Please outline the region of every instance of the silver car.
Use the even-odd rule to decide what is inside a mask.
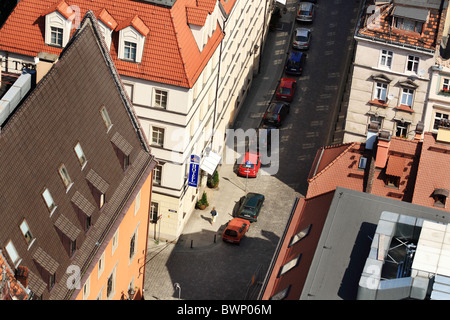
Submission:
[[[311,22],[313,21],[314,13],[314,4],[310,2],[300,2],[299,9],[296,18],[297,21],[307,22]]]
[[[292,44],[294,49],[305,50],[309,49],[311,38],[311,33],[310,29],[306,28],[296,28],[295,31],[294,35],[293,44]]]

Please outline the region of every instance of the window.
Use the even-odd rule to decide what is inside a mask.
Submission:
[[[375,87],[375,91],[374,98],[382,101],[386,101],[387,88],[387,84],[385,83],[377,82]]]
[[[136,252],[136,234],[132,234],[134,235],[131,237],[130,244],[130,248],[129,257],[131,260],[134,256]]]
[[[297,266],[301,258],[301,253],[300,255],[295,258],[294,258],[282,266],[280,269],[279,277],[285,274],[292,269]]]
[[[55,284],[56,280],[56,276],[55,273],[49,275],[49,280],[48,285],[50,290],[52,289]]]
[[[442,91],[446,92],[450,92],[450,79],[448,78],[444,78],[443,80],[442,87]]]
[[[105,195],[104,193],[100,193],[99,198],[99,208],[102,208],[105,202]]]
[[[406,88],[403,88],[402,91],[401,99],[401,103],[402,105],[406,105],[410,107],[412,106],[412,105],[414,90]]]
[[[111,254],[113,255],[115,251],[118,246],[118,240],[119,234],[119,230],[117,230],[114,235],[112,241],[112,252]]]
[[[152,144],[157,145],[161,147],[163,147],[164,143],[164,130],[163,128],[153,127],[152,130]]]
[[[125,40],[124,47],[124,59],[135,61],[136,61],[136,56],[137,44],[132,42],[126,41]]]
[[[72,182],[69,175],[67,170],[64,164],[62,164],[59,168],[59,173],[62,180],[66,189],[68,190],[70,187],[72,183]]]
[[[140,207],[141,197],[141,190],[140,190],[137,195],[135,199],[135,206],[134,215],[135,213],[135,216],[138,211]]]
[[[395,19],[395,26],[398,30],[399,29],[421,33],[423,29],[423,22],[416,21],[408,19],[397,17]]]
[[[155,89],[154,92],[155,97],[154,98],[154,103],[156,107],[160,107],[165,109],[167,106],[168,91],[162,91],[164,90]]]
[[[384,50],[385,49],[381,50],[380,60],[379,65],[385,67],[391,68],[392,65],[393,53],[392,51]]]
[[[156,223],[158,219],[158,203],[154,202],[151,202],[151,213],[150,220],[151,222]]]
[[[288,296],[291,285],[289,285],[289,286],[277,293],[270,298],[272,300],[282,300],[286,298]]]
[[[62,48],[63,42],[63,28],[51,27],[51,38],[50,40],[52,45],[61,46]]]
[[[406,138],[408,131],[409,124],[405,122],[399,121],[397,121],[396,124],[396,136],[399,137]]]
[[[5,248],[10,259],[13,265],[15,266],[20,262],[20,258],[16,249],[14,245],[10,239]]]
[[[74,150],[76,154],[81,166],[84,167],[84,166],[87,161],[80,143],[78,142],[74,148]]]
[[[115,266],[112,272],[108,278],[107,283],[107,289],[106,296],[107,294],[107,299],[112,299],[115,293],[115,280],[116,268]]]
[[[107,111],[105,107],[102,107],[100,111],[102,117],[106,127],[109,132],[110,127],[111,129],[112,124],[111,120]]]
[[[51,215],[56,208],[56,206],[50,193],[48,189],[46,188],[42,194],[43,197],[46,204],[48,208],[48,209],[51,213]]]
[[[433,193],[434,205],[435,207],[444,208],[446,207],[446,200],[449,194],[449,192],[447,189],[437,188],[439,189],[435,189]]]
[[[70,249],[69,253],[70,257],[72,257],[76,250],[76,239],[74,240],[70,240],[69,251]]]
[[[308,235],[311,229],[312,225],[309,225],[309,226],[303,229],[292,237],[291,242],[289,246],[292,246],[304,238]]]
[[[26,221],[27,220],[23,220],[21,224],[20,225],[20,229],[28,245],[29,245],[33,242],[34,238]]]
[[[418,71],[419,61],[419,57],[413,56],[412,55],[408,55],[407,62],[407,71],[409,71],[417,73]]]
[[[83,287],[83,300],[87,300],[90,293],[90,276],[86,281]]]
[[[399,188],[400,182],[400,177],[388,175],[386,177],[386,186],[395,187],[395,188]]]
[[[153,170],[153,183],[156,185],[161,185],[161,178],[162,170],[162,166],[157,165]]]
[[[449,115],[444,113],[436,112],[435,114],[434,121],[433,130],[438,130],[439,126],[439,124],[443,119],[447,120],[449,119]]]
[[[359,160],[358,167],[358,169],[365,169],[367,164],[367,158],[362,156],[361,156]]]
[[[105,260],[105,253],[104,251],[100,258],[98,262],[98,268],[97,275],[98,273],[98,277],[99,279],[104,270]]]

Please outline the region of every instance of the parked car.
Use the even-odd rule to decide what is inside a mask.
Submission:
[[[226,225],[222,235],[222,239],[223,241],[232,243],[239,244],[241,240],[249,229],[251,223],[248,220],[239,218],[235,218],[231,220],[226,224]]]
[[[292,102],[296,89],[296,80],[291,78],[282,78],[279,85],[278,86],[276,93],[276,99],[281,101],[285,101]]]
[[[310,29],[306,28],[296,28],[295,31],[294,35],[293,44],[292,45],[294,49],[302,50],[306,50],[309,49],[310,44],[311,40],[311,33]]]
[[[261,166],[261,163],[259,153],[255,152],[246,152],[244,159],[239,167],[238,175],[240,176],[247,177],[256,177],[259,170]]]
[[[298,14],[297,12],[296,20],[302,22],[312,22],[314,18],[314,13],[315,5],[311,2],[300,2],[299,7]]]
[[[237,216],[239,218],[245,219],[251,222],[256,222],[260,213],[265,198],[263,194],[255,193],[251,192],[246,195],[241,201],[238,211]]]
[[[306,54],[303,52],[298,51],[295,51],[291,52],[286,62],[285,69],[286,74],[295,75],[301,75],[302,73],[306,58]]]
[[[271,103],[270,103],[265,113],[263,118],[263,122],[264,124],[273,125],[279,128],[286,117],[289,113],[290,109],[290,104],[285,102],[273,102]]]

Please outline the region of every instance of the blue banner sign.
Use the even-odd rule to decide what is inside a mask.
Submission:
[[[189,174],[188,183],[189,186],[198,187],[199,168],[200,162],[200,157],[195,155],[191,155],[189,170]]]

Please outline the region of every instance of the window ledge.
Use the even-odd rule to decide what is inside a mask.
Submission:
[[[407,112],[412,113],[414,113],[414,111],[410,106],[401,104],[402,105],[397,106],[396,109]]]
[[[369,101],[369,105],[370,104],[382,107],[388,107],[387,103],[383,100],[376,99]]]

